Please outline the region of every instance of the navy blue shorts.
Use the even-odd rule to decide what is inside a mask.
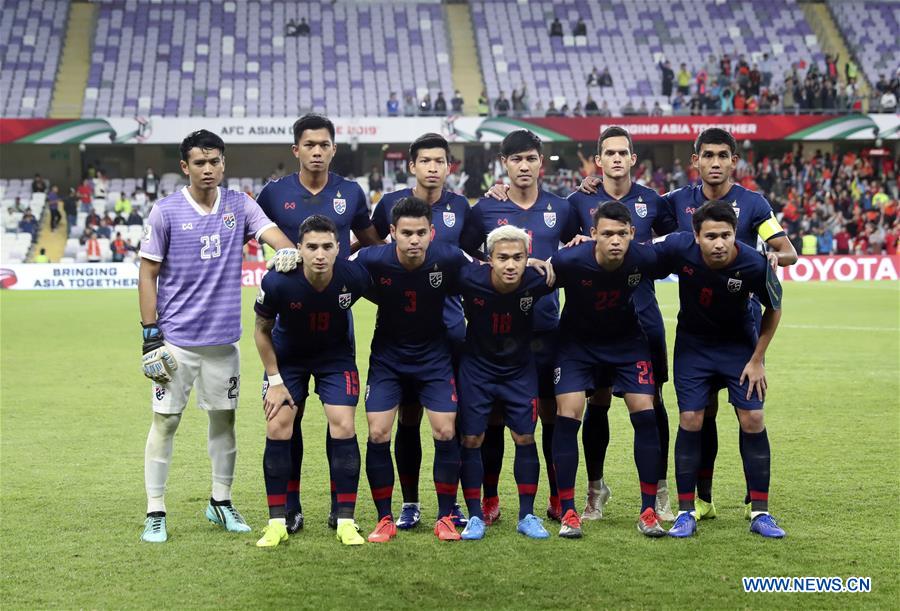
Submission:
[[[449,352],[434,354],[428,361],[404,362],[386,355],[382,357],[373,351],[370,358],[365,400],[367,412],[377,412],[390,410],[401,403],[408,404],[417,403],[432,411],[441,412],[457,412],[457,397],[456,384]]]
[[[536,370],[533,362],[519,370],[502,376],[496,375],[476,359],[464,356],[460,366],[459,377],[460,382],[458,431],[463,435],[478,436],[486,431],[488,420],[496,403],[503,408],[505,425],[519,435],[534,435],[537,418],[537,395],[538,387]]]
[[[648,340],[655,381],[659,386],[669,380],[669,375],[665,328],[660,311],[655,303],[650,306],[638,311],[639,320]]]
[[[591,343],[568,339],[561,342],[559,348],[557,366],[554,372],[555,391],[557,395],[574,392],[593,391],[599,388],[612,387],[614,394],[621,396],[627,393],[656,395],[653,367],[646,338],[642,335],[608,344]]]
[[[534,356],[538,382],[538,398],[543,399],[555,399],[556,392],[554,386],[554,371],[557,365],[557,353],[559,341],[559,333],[557,329],[546,331],[536,331],[531,342],[531,351]]]
[[[359,376],[355,361],[350,355],[341,357],[327,358],[320,360],[296,362],[279,362],[279,372],[294,402],[300,405],[309,395],[308,389],[310,377],[314,378],[314,390],[323,404],[343,406],[357,406],[360,392]],[[268,378],[264,375],[262,394],[264,398],[268,385]]]
[[[716,339],[706,339],[680,333],[676,338],[674,356],[674,382],[678,403],[679,411],[699,411],[707,406],[710,392],[727,387],[730,403],[739,409],[754,410],[764,408],[755,391],[750,400],[745,398],[750,383],[739,384],[741,373],[754,352],[754,346],[748,342],[723,341]]]

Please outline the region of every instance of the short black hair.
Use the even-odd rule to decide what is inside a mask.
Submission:
[[[435,133],[426,133],[418,138],[410,145],[409,152],[409,161],[415,164],[419,150],[424,149],[440,148],[444,150],[449,161],[450,152],[449,151],[449,144],[445,138],[439,134]]]
[[[627,138],[629,154],[633,154],[634,151],[632,138],[629,132],[625,128],[618,126],[610,126],[602,131],[598,140],[597,149],[597,154],[600,155],[602,150],[602,145],[605,140],[615,137],[622,137]]]
[[[325,116],[317,113],[309,113],[296,120],[293,126],[294,145],[298,145],[304,131],[309,130],[327,129],[330,135],[333,144],[335,140],[335,128],[333,122]]]
[[[315,214],[306,218],[300,225],[298,233],[298,242],[302,244],[304,235],[313,232],[329,232],[333,234],[336,242],[338,241],[337,228],[333,220],[323,215]]]
[[[617,200],[610,200],[600,204],[594,212],[592,216],[593,226],[596,227],[601,219],[607,219],[621,222],[627,224],[632,224],[631,214],[626,206]]]
[[[702,225],[704,221],[725,222],[731,225],[736,230],[737,216],[731,204],[721,200],[712,200],[705,203],[694,212],[692,219],[692,226],[695,233],[699,234]]]
[[[410,196],[402,199],[397,202],[392,209],[391,214],[391,224],[396,226],[400,218],[404,217],[417,218],[426,217],[430,225],[432,218],[432,208],[423,200],[414,196]]]
[[[731,155],[735,155],[737,150],[737,145],[736,140],[732,134],[725,129],[715,128],[708,128],[701,132],[697,138],[694,145],[694,153],[699,155],[702,147],[705,144],[728,145]]]
[[[522,129],[511,132],[503,139],[501,146],[501,156],[508,157],[514,154],[535,150],[540,154],[542,153],[542,143],[539,137],[529,130]]]
[[[202,129],[193,132],[186,137],[182,142],[180,146],[181,159],[186,162],[189,160],[189,154],[191,149],[196,148],[200,148],[201,150],[218,149],[223,156],[225,152],[225,145],[223,140],[217,135],[207,130]]]

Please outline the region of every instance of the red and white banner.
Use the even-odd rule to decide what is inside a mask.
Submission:
[[[778,276],[783,281],[811,282],[820,281],[852,281],[856,280],[869,281],[891,280],[896,281],[900,276],[900,255],[837,255],[835,256],[801,256],[795,265],[788,267],[778,267]]]

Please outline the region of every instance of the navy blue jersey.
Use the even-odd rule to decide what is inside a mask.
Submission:
[[[359,185],[329,171],[327,182],[323,190],[314,195],[300,183],[298,172],[267,183],[258,196],[257,201],[265,213],[292,242],[298,242],[299,225],[308,217],[315,214],[324,215],[335,222],[338,232],[338,239],[341,256],[345,258],[350,256],[350,231],[358,232],[366,229],[372,224],[369,218],[365,195]]]
[[[263,277],[254,308],[257,314],[265,318],[277,318],[272,336],[277,356],[280,362],[320,359],[339,353],[354,354],[348,313],[352,304],[370,289],[372,281],[367,269],[359,264],[339,259],[335,263],[333,278],[326,288],[320,292],[311,285],[300,268],[288,273],[269,272]]]
[[[628,208],[631,214],[632,224],[635,228],[635,241],[642,243],[650,242],[655,235],[662,236],[677,230],[678,226],[669,206],[655,190],[632,182],[631,190],[620,201]],[[589,236],[593,225],[593,215],[599,205],[614,198],[605,192],[601,183],[596,194],[588,194],[577,191],[568,196],[579,219],[580,231],[583,235]],[[635,305],[639,311],[655,306],[655,292],[653,280],[646,277],[634,295]]]
[[[607,271],[598,264],[595,255],[596,242],[586,242],[573,247],[560,250],[551,260],[557,277],[556,284],[565,289],[566,299],[560,323],[560,330],[567,338],[606,344],[643,333],[632,296],[642,281],[657,276],[656,254],[650,246],[632,243],[625,255],[622,265],[613,271]]]
[[[755,343],[757,335],[753,318],[748,302],[751,293],[757,296],[765,307],[780,307],[781,286],[765,257],[747,244],[736,242],[737,255],[734,261],[724,269],[713,270],[704,263],[701,251],[692,232],[678,232],[652,245],[657,254],[661,273],[677,273],[679,280],[680,310],[678,316],[677,333],[719,340],[745,340]]]
[[[433,214],[432,223],[434,227],[433,242],[441,242],[459,247],[460,237],[470,212],[469,201],[463,196],[444,189],[440,198],[432,207]],[[372,217],[372,222],[380,238],[385,239],[390,234],[391,214],[393,207],[399,200],[413,195],[412,189],[406,188],[384,195],[375,206]],[[450,296],[445,304],[444,321],[449,329],[464,323],[463,309],[459,296]]]
[[[522,208],[510,200],[502,201],[484,197],[473,206],[471,216],[463,230],[460,246],[471,254],[478,248],[483,248],[488,233],[499,226],[512,225],[526,230],[531,237],[530,257],[546,260],[555,254],[561,242],[567,242],[577,235],[578,222],[571,205],[568,201],[541,189],[534,205],[527,209]],[[559,323],[559,303],[558,294],[555,290],[548,298],[540,301],[535,314],[535,331],[545,331],[557,328]]]
[[[464,196],[444,190],[439,200],[432,205],[433,217],[432,221],[435,230],[432,241],[437,242],[444,242],[455,246],[459,246],[462,230],[470,213],[470,205]],[[394,205],[402,199],[414,195],[412,189],[406,188],[386,194],[377,203],[372,214],[372,222],[380,238],[384,239],[390,234],[391,214]]]
[[[736,237],[738,241],[755,246],[759,237],[766,241],[772,238],[786,235],[775,217],[770,204],[762,195],[738,185],[734,184],[722,200],[731,203],[737,216]],[[677,222],[678,230],[693,232],[692,217],[695,210],[708,200],[702,190],[702,184],[692,184],[670,192],[662,196]]]
[[[501,375],[517,370],[531,362],[532,357],[530,346],[532,337],[535,306],[542,297],[554,290],[546,285],[546,279],[533,268],[527,268],[520,285],[515,291],[506,294],[500,293],[494,288],[491,278],[492,268],[488,265],[472,266],[461,268],[458,280],[460,294],[464,297],[467,324],[465,348],[466,354],[479,362],[479,366]]]
[[[370,295],[378,307],[376,325],[372,342],[372,351],[395,356],[405,360],[430,359],[429,352],[447,350],[446,331],[442,318],[443,306],[447,296],[455,291],[454,281],[460,268],[473,260],[458,248],[440,243],[431,243],[427,249],[424,263],[415,270],[408,271],[400,264],[395,243],[363,248],[352,256],[350,260],[359,262],[369,271],[374,284]]]

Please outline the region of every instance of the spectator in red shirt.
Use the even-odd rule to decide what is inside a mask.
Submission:
[[[839,255],[845,255],[850,254],[850,250],[851,236],[844,225],[839,232],[835,236],[836,246],[835,253]]]
[[[885,254],[890,255],[897,255],[897,249],[898,237],[900,237],[900,228],[896,227],[891,231],[887,232],[884,240]]]
[[[89,179],[85,179],[82,184],[77,188],[77,193],[82,205],[82,211],[88,212],[92,202],[93,190]]]
[[[112,262],[123,262],[128,249],[127,245],[120,233],[117,232],[114,240],[109,244],[112,252]]]

